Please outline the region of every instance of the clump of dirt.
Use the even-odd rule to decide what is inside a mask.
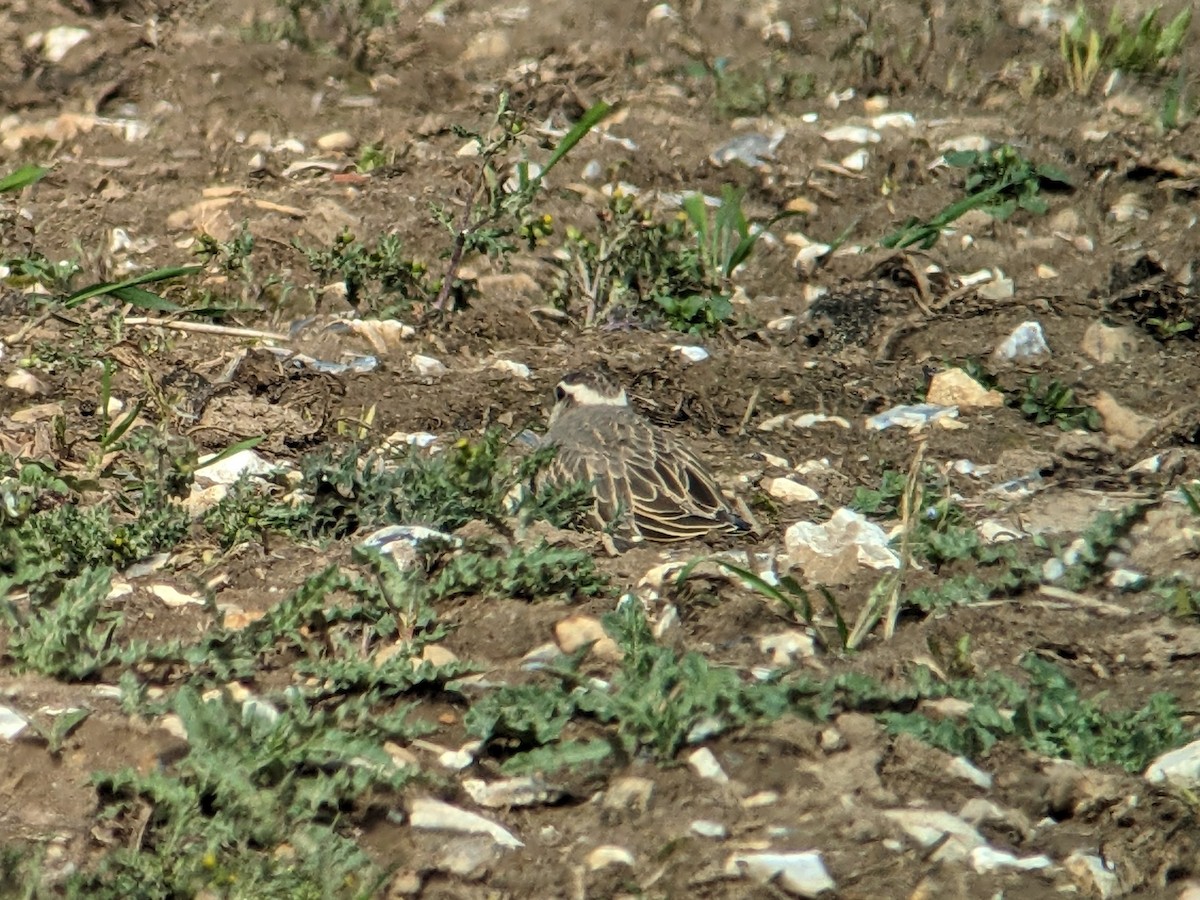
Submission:
[[[482,668],[461,692],[414,687],[415,714],[431,731],[395,754],[425,771],[425,780],[378,809],[356,810],[347,830],[381,867],[398,866],[395,896],[774,896],[791,888],[745,880],[745,853],[816,850],[844,896],[1175,896],[1172,885],[1200,877],[1194,806],[1116,765],[1075,766],[1007,740],[974,749],[983,777],[964,775],[956,754],[888,729],[875,712],[897,712],[895,697],[843,710],[817,695],[795,703],[801,714],[696,739],[720,761],[721,776],[699,776],[689,746],[663,765],[623,752],[560,777],[568,789],[554,802],[479,810],[524,842],[505,853],[414,829],[404,804],[428,793],[470,807],[464,777],[500,780],[504,747],[474,747],[457,770],[473,699],[501,682],[532,683],[568,615],[599,620],[626,591],[638,593],[665,644],[756,681],[868,677],[901,694],[925,666],[937,681],[1026,677],[1023,658],[1049,659],[1108,710],[1143,709],[1160,690],[1176,696],[1182,741],[1195,733],[1199,690],[1192,498],[1164,499],[1193,476],[1198,417],[1195,203],[1200,145],[1186,98],[1178,127],[1163,128],[1161,99],[1197,63],[1194,41],[1161,73],[1074,94],[1064,71],[1055,6],[885,5],[865,15],[812,2],[643,7],[610,0],[501,8],[476,2],[390,10],[377,26],[319,11],[294,33],[283,2],[12,3],[0,12],[0,176],[30,161],[52,166],[36,185],[0,196],[0,452],[69,474],[82,492],[113,476],[114,426],[165,430],[207,453],[247,444],[273,463],[350,445],[542,430],[561,374],[605,359],[642,415],[694,447],[761,518],[761,533],[734,541],[609,555],[596,534],[554,531],[549,546],[594,553],[613,593],[529,602],[464,590],[439,606],[445,650]],[[634,193],[657,220],[678,216],[680,191],[718,196],[728,184],[744,190],[744,209],[759,222],[785,211],[734,276],[733,316],[713,332],[681,333],[632,321],[591,329],[548,307],[566,229],[597,235],[613,190]],[[920,455],[940,496],[989,548],[1011,539],[1085,580],[1037,579],[975,598],[973,583],[1002,577],[987,549],[904,567],[902,589],[932,598],[906,606],[887,640],[878,628],[856,653],[839,652],[836,638],[890,583],[864,567],[840,584],[808,586],[803,612],[721,571],[680,584],[654,567],[732,548],[752,571],[787,552],[788,533],[905,476]],[[23,711],[86,706],[91,716],[60,739],[0,739],[7,794],[0,843],[47,846],[45,871],[58,876],[141,840],[102,824],[93,773],[166,768],[183,752],[180,732],[123,712],[108,669],[79,681],[24,674],[2,657],[0,692]],[[309,267],[304,250],[395,235],[404,258],[445,274],[458,220],[480,168],[465,130],[486,127],[502,94],[523,119],[536,161],[599,99],[619,108],[549,173],[535,209],[553,229],[531,248],[469,256],[458,273],[479,287],[467,308],[437,316],[426,304],[357,296],[358,309]],[[314,548],[276,537],[223,551],[194,519],[189,542],[127,571],[124,637],[153,643],[204,639],[210,607],[245,626],[269,614],[311,575],[360,562],[348,539]],[[938,162],[948,148],[1002,146],[1063,171],[1074,187],[1045,195],[1046,214],[965,212],[923,250],[876,247],[910,219],[928,221],[965,194],[967,174]],[[132,287],[71,304],[38,298],[58,259],[79,261],[73,288],[196,261],[199,233],[227,246],[251,236],[244,260],[152,288],[190,310],[160,312]],[[956,418],[915,431],[871,426],[868,417],[924,401],[933,375],[960,366],[1004,394],[1003,406],[961,406]],[[1053,866],[988,868],[943,832],[932,847],[898,813],[952,812],[996,850]],[[282,646],[270,671],[227,675],[237,691],[304,683]],[[1015,360],[994,354],[1006,335],[1030,320],[1042,328],[1046,352]],[[713,161],[733,137],[784,135],[755,165]],[[415,329],[379,343],[345,326],[385,309]],[[1140,506],[1127,531],[1072,550],[1099,514]],[[157,698],[188,683],[189,672],[144,664],[126,675],[150,678]],[[902,536],[915,513],[893,492],[872,515]],[[147,590],[152,575],[197,598],[172,607]],[[812,487],[816,502],[769,491],[780,477]],[[778,636],[818,638],[811,653],[779,654]],[[593,654],[582,672],[611,681],[616,661]],[[1093,403],[1105,410],[1097,432],[1071,432]],[[55,58],[63,28],[84,30],[78,44]],[[546,534],[518,530],[503,539],[531,547]],[[623,848],[617,863],[596,864],[597,847]],[[605,724],[589,718],[571,726],[594,738]],[[1098,853],[1114,883],[1079,859]],[[644,778],[642,800],[621,801]]]

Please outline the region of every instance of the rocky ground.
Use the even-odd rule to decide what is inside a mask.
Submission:
[[[1200,686],[1196,257],[1200,167],[1195,42],[1135,41],[1141,9],[1096,7],[1072,30],[1074,10],[1056,4],[826,3],[442,3],[12,0],[0,12],[0,177],[37,164],[41,179],[0,192],[0,786],[0,881],[6,896],[838,897],[1195,897],[1200,891],[1196,744]],[[514,434],[543,428],[558,377],[599,358],[609,361],[643,414],[692,445],[759,520],[756,534],[617,554],[533,489]],[[761,234],[732,273],[738,205]]]

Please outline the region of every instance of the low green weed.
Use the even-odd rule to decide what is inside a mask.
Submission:
[[[121,841],[93,867],[70,878],[69,889],[90,896],[192,896],[205,890],[242,896],[285,897],[372,896],[381,887],[383,875],[344,831],[348,821],[391,799],[414,780],[414,772],[398,766],[382,748],[381,730],[391,737],[411,738],[413,730],[395,716],[378,719],[372,729],[361,728],[365,723],[311,707],[298,699],[278,707],[261,701],[234,702],[226,693],[205,700],[187,686],[179,689],[170,704],[188,734],[188,753],[166,768],[143,774],[130,770],[93,776],[101,801],[98,829],[122,835],[136,828],[134,841]],[[140,817],[146,807],[154,811],[147,821]]]
[[[1044,384],[1040,376],[1031,376],[1024,391],[1018,396],[1010,397],[1010,405],[1014,405],[1029,419],[1039,425],[1055,424],[1064,431],[1078,429],[1097,431],[1102,430],[1102,421],[1099,412],[1092,406],[1078,402],[1073,389],[1055,378]]]
[[[5,598],[0,589],[0,614],[9,632],[5,655],[17,671],[34,671],[44,675],[72,680],[88,679],[98,674],[104,667],[117,662],[132,662],[141,658],[142,647],[120,647],[113,638],[124,616],[105,602],[111,586],[112,570],[94,567],[67,581],[47,579],[31,586],[27,604]]]
[[[63,578],[101,567],[120,568],[177,545],[187,533],[188,519],[181,506],[162,492],[159,484],[150,479],[142,483],[142,491],[94,505],[81,505],[76,487],[49,468],[33,463],[18,463],[0,458],[0,497],[4,508],[0,515],[0,585],[10,588],[31,584],[53,574]]]
[[[765,230],[789,212],[752,226],[741,209],[744,192],[725,185],[719,205],[711,210],[702,195],[692,193],[684,196],[681,215],[670,222],[659,222],[631,196],[614,189],[608,208],[600,215],[597,235],[590,238],[574,227],[567,230],[566,241],[554,258],[559,271],[553,300],[570,311],[582,305],[581,316],[587,326],[601,321],[664,322],[673,329],[693,333],[715,332],[733,316],[731,279],[736,269],[748,259]]]
[[[400,239],[394,235],[383,236],[372,246],[363,245],[348,231],[343,231],[328,248],[306,248],[296,244],[322,285],[336,278],[344,285],[347,301],[354,309],[379,317],[386,317],[409,312],[413,306],[431,302],[438,291],[438,284],[429,274],[425,263],[404,255]],[[460,286],[465,296],[473,291],[473,287],[464,283]]]
[[[398,13],[394,4],[388,0],[276,0],[276,5],[283,14],[283,19],[275,22],[256,17],[252,31],[261,39],[272,41],[286,40],[304,49],[333,54],[349,61],[356,69],[367,70],[378,61],[380,44],[378,34],[396,20]]]
[[[1186,743],[1191,737],[1174,698],[1165,693],[1154,694],[1141,708],[1105,710],[1101,697],[1086,700],[1059,668],[1031,653],[1021,661],[1029,684],[1022,684],[1000,674],[943,683],[935,680],[929,670],[921,666],[912,676],[912,683],[921,699],[953,697],[973,704],[964,718],[932,718],[920,712],[884,712],[879,717],[893,733],[907,733],[950,752],[980,758],[1000,740],[1014,739],[1033,752],[1090,766],[1113,764],[1131,772],[1141,772],[1155,756]]]
[[[793,102],[811,99],[816,91],[816,78],[812,73],[795,71],[782,65],[780,60],[774,56],[750,66],[733,66],[727,57],[718,57],[710,63],[706,60],[697,59],[686,68],[687,73],[697,80],[706,80],[711,84],[713,104],[718,114],[730,118],[742,116],[759,116],[784,107]]]
[[[968,170],[964,185],[967,196],[947,206],[928,220],[911,217],[896,231],[880,240],[880,245],[889,248],[904,248],[916,245],[925,250],[932,248],[940,238],[942,231],[967,212],[978,209],[999,220],[1005,220],[1020,208],[1039,216],[1047,211],[1048,205],[1041,193],[1042,189],[1068,190],[1072,188],[1071,181],[1063,171],[1052,165],[1032,163],[1008,144],[988,151],[954,151],[944,154],[946,165]]]
[[[585,677],[578,670],[582,653],[547,671],[547,679],[536,685],[502,687],[472,704],[464,722],[470,734],[489,743],[507,757],[502,767],[506,772],[541,771],[609,758],[628,758],[643,754],[666,762],[684,747],[738,727],[774,720],[792,708],[800,698],[817,692],[813,684],[773,682],[746,682],[735,670],[712,665],[699,653],[680,654],[655,642],[638,603],[627,601],[602,619],[605,628],[624,654],[609,686]],[[600,727],[599,737],[570,737],[568,726],[577,721]]]
[[[444,206],[434,205],[433,216],[451,236],[447,267],[431,309],[439,313],[449,312],[465,301],[459,288],[459,270],[464,260],[474,253],[505,263],[521,241],[531,250],[554,232],[551,216],[538,213],[532,208],[543,190],[545,176],[573,150],[575,146],[612,111],[604,101],[593,104],[554,146],[545,162],[537,167],[529,161],[524,142],[528,126],[526,118],[512,110],[508,93],[502,93],[491,125],[482,132],[455,127],[456,134],[471,138],[477,146],[478,169],[457,216]],[[511,166],[511,175],[504,171],[504,164],[519,151],[519,158]]]

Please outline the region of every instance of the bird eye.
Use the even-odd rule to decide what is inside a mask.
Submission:
[[[555,389],[555,399],[560,402],[566,399],[567,395],[566,391],[561,385],[557,385]]]

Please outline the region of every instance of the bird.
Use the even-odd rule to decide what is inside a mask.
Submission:
[[[554,389],[554,404],[542,442],[557,451],[542,475],[547,483],[561,487],[580,482],[590,484],[595,503],[591,509],[591,520],[610,535],[617,550],[624,550],[641,541],[664,542],[682,541],[717,533],[747,532],[752,526],[731,507],[708,468],[681,442],[640,415],[630,404],[626,391],[604,363],[564,375]]]

